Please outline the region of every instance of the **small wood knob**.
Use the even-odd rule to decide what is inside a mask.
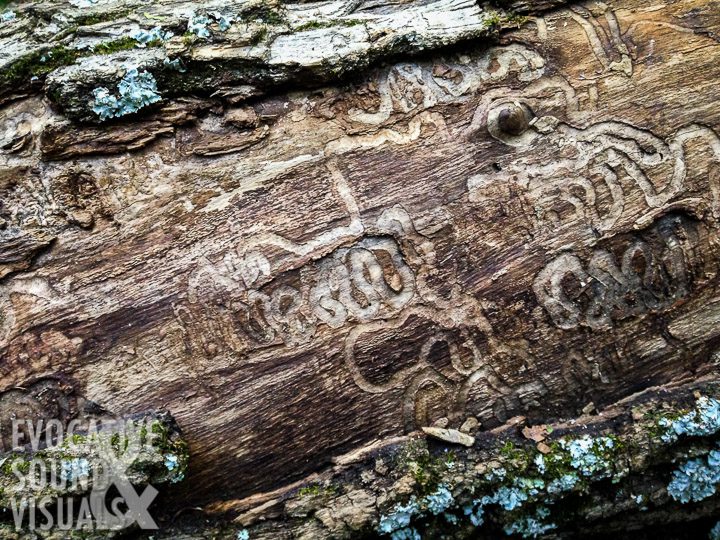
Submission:
[[[503,133],[516,136],[521,134],[529,128],[529,121],[528,116],[524,108],[516,105],[509,105],[509,106],[501,110],[498,116],[498,126]]]

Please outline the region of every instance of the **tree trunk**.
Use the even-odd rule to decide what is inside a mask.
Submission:
[[[91,404],[114,418],[169,413],[190,449],[185,481],[165,486],[154,509],[161,531],[121,533],[156,538],[282,538],[397,538],[532,537],[697,538],[706,535],[718,513],[720,470],[707,472],[707,497],[672,488],[693,462],[712,470],[718,429],[717,368],[720,358],[720,136],[720,2],[691,0],[649,5],[638,0],[572,3],[516,1],[496,7],[468,0],[346,1],[288,4],[255,0],[146,3],[128,0],[55,0],[11,5],[0,19],[0,161],[0,348],[2,428],[26,405],[37,418],[57,418],[60,394],[83,405],[61,408],[65,424]],[[500,498],[515,489],[518,506]],[[163,482],[150,475],[134,483]]]

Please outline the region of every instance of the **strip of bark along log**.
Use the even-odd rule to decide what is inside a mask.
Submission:
[[[492,6],[468,0],[346,1],[313,3],[74,0],[8,4],[0,14],[0,457],[0,537],[5,538],[194,538],[240,539],[423,538],[719,538],[720,430],[720,284],[718,278],[720,199],[720,4],[700,1],[510,2]],[[123,464],[125,488],[160,491],[148,510],[160,530],[144,530],[133,520],[116,530],[32,530],[13,521],[19,497],[81,502],[99,491],[97,478],[68,489],[37,489],[22,481],[37,462],[58,465],[65,476],[84,476],[109,453]],[[103,423],[99,432],[83,431],[58,446],[12,449],[12,421]],[[127,425],[141,428],[120,439],[113,430]]]

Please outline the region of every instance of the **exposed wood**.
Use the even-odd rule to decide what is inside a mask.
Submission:
[[[341,490],[348,507],[364,505],[363,519],[344,529],[309,511],[293,522],[294,487],[337,475],[337,460],[376,443],[386,447],[427,427],[456,435],[473,428],[477,446],[502,431],[555,423],[608,409],[637,392],[716,378],[720,341],[720,109],[716,103],[720,69],[720,3],[685,0],[665,4],[626,0],[557,7],[558,2],[514,3],[508,11],[463,0],[429,2],[337,2],[281,5],[256,2],[110,2],[69,10],[65,2],[22,3],[15,21],[0,26],[0,135],[0,364],[3,390],[51,377],[60,379],[85,398],[121,416],[153,410],[170,411],[191,447],[187,478],[163,495],[166,516],[197,506],[217,520],[250,513],[273,523],[263,534],[346,535],[374,524],[387,501]],[[93,91],[103,86],[113,93],[131,68],[153,75],[159,100],[129,115],[107,120],[97,114]],[[156,24],[176,35],[163,42],[104,55],[91,48]],[[185,36],[189,10],[224,13],[234,21],[224,32],[213,18],[208,37]],[[63,62],[25,72],[17,64],[48,51],[48,43],[63,45]],[[715,498],[690,520],[697,523],[714,510]]]

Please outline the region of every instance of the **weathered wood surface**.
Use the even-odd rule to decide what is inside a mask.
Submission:
[[[575,5],[532,18],[494,44],[464,41],[456,50],[433,52],[361,73],[352,83],[244,99],[287,81],[327,83],[350,50],[326,48],[327,42],[355,39],[318,28],[322,58],[309,58],[306,73],[291,58],[260,80],[248,80],[224,70],[244,52],[218,43],[188,45],[189,69],[218,65],[220,73],[184,86],[156,72],[163,101],[138,115],[100,126],[89,105],[92,87],[113,85],[132,61],[154,73],[165,57],[156,47],[91,57],[48,74],[43,98],[35,86],[13,88],[0,113],[3,129],[1,287],[2,387],[9,389],[43,377],[60,377],[85,397],[121,415],[158,408],[171,411],[191,446],[191,470],[167,502],[168,509],[199,505],[226,510],[242,498],[290,484],[323,469],[334,458],[376,440],[404,435],[445,416],[456,429],[471,415],[489,430],[520,414],[536,422],[577,415],[590,402],[601,408],[645,388],[710,373],[719,342],[718,221],[720,217],[720,112],[717,89],[720,72],[720,3],[685,0],[667,4],[619,0]],[[410,49],[432,48],[488,34],[484,13],[471,2],[442,2],[463,7],[469,29],[415,43]],[[375,53],[363,49],[352,70],[365,68]],[[389,45],[378,57],[405,51]]]

